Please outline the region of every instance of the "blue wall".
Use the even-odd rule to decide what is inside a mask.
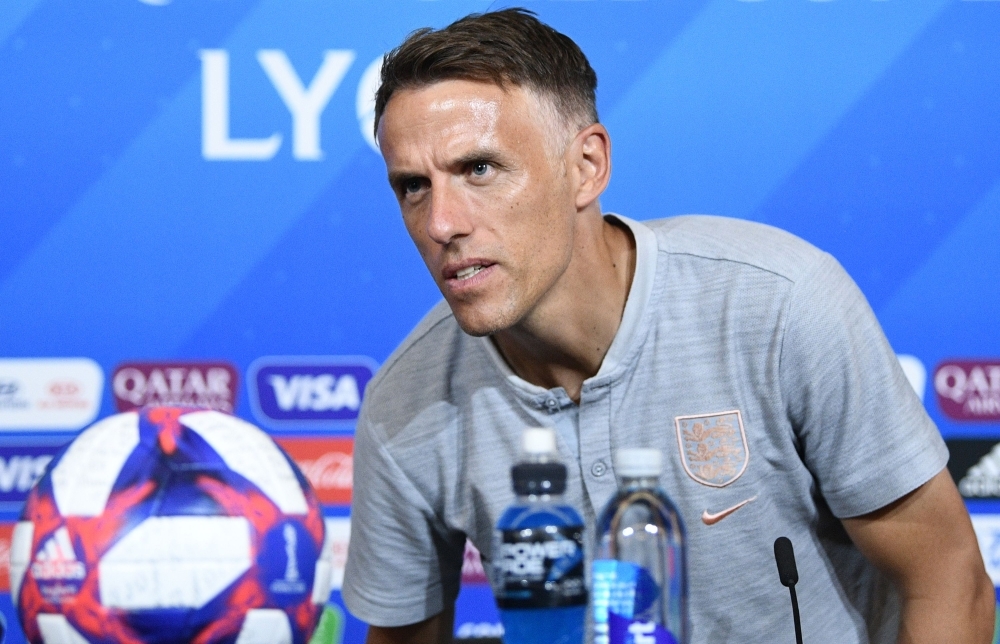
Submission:
[[[290,362],[365,365],[381,363],[439,295],[406,235],[379,156],[366,138],[370,116],[365,69],[412,30],[508,3],[398,0],[365,3],[310,0],[5,0],[0,5],[0,358],[85,357],[103,371],[98,415],[118,411],[111,387],[116,367],[131,361],[224,361],[237,372],[236,413],[280,435],[351,435],[350,414],[298,424],[270,422],[251,398],[251,362],[270,356],[295,356]],[[581,45],[599,74],[598,109],[614,140],[614,176],[603,207],[640,220],[693,212],[719,214],[767,222],[797,234],[837,256],[865,292],[897,351],[926,372],[925,404],[946,438],[1000,438],[1000,415],[945,416],[935,390],[936,367],[950,360],[1000,364],[1000,34],[1000,3],[953,0],[676,0],[563,2],[538,0],[524,3]],[[17,449],[66,442],[77,428],[3,425],[3,382],[18,380],[0,364],[0,444],[8,466]],[[459,625],[495,622],[486,587],[471,584],[459,609]],[[330,98],[316,114],[290,110],[277,87],[290,84],[322,94]],[[17,500],[0,504],[0,520],[16,520]],[[364,626],[349,620],[345,641],[360,642]],[[1000,512],[999,501],[975,501],[976,513]],[[345,516],[347,507],[329,506],[330,515]]]

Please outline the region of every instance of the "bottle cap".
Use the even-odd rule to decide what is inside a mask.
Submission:
[[[614,459],[616,474],[620,477],[636,478],[641,477],[658,477],[662,471],[662,455],[659,449],[651,448],[624,448],[616,451]]]
[[[537,427],[533,428],[527,428],[523,431],[521,439],[521,446],[522,452],[526,455],[554,455],[557,453],[555,432],[552,428],[546,427]]]

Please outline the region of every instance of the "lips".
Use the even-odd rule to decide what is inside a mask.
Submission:
[[[493,262],[482,259],[471,259],[460,262],[455,262],[448,264],[444,267],[443,274],[446,280],[451,281],[463,282],[468,280],[485,270],[493,266]]]
[[[482,259],[475,259],[446,265],[442,273],[445,279],[441,285],[442,291],[450,298],[458,298],[477,297],[482,294],[482,289],[487,288],[487,283],[491,282],[493,273],[500,267],[496,264]]]

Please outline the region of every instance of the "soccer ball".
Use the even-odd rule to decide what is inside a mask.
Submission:
[[[324,546],[324,523],[316,497],[297,467],[261,429],[221,412],[175,407],[153,407],[108,417],[83,431],[54,461],[29,496],[13,536],[11,550],[11,590],[28,640],[35,644],[158,643],[306,644],[329,594],[332,563]]]

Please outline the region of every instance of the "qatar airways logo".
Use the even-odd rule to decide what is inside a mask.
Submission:
[[[321,64],[310,80],[302,78],[284,51],[279,49],[261,49],[256,52],[257,63],[289,113],[291,129],[291,156],[298,161],[321,161],[324,157],[321,124],[322,115],[356,57],[353,50],[326,50],[320,54]],[[204,49],[199,52],[201,63],[202,95],[202,155],[208,161],[265,161],[274,158],[282,147],[285,134],[275,131],[265,136],[237,137],[230,132],[230,52],[222,49]],[[370,63],[362,75],[356,93],[356,114],[362,137],[373,150],[378,151],[373,132],[374,120],[374,96],[378,86],[382,60],[381,55]]]
[[[956,420],[1000,421],[1000,359],[976,361],[950,361],[942,363],[935,371],[934,386],[938,402],[945,415]]]
[[[361,405],[364,388],[374,375],[377,366],[370,358],[362,357],[315,356],[311,357],[267,357],[256,360],[250,367],[248,376],[255,413],[263,424],[286,427],[314,428],[356,421]]]
[[[130,411],[148,405],[176,405],[200,407],[231,413],[235,407],[238,378],[236,370],[231,364],[220,362],[136,362],[122,364],[116,369],[112,378],[112,387],[118,412]]]

